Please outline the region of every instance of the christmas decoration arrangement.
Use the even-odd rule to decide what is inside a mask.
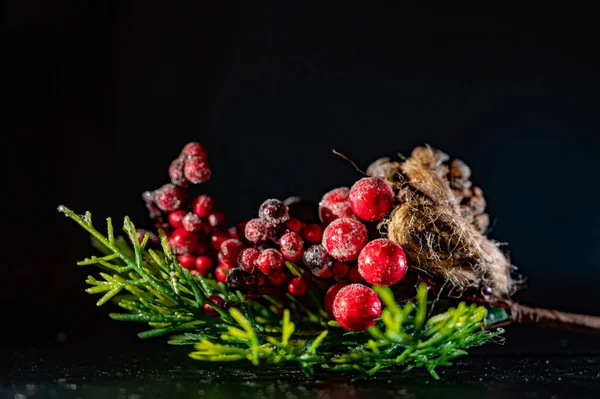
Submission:
[[[348,372],[356,377],[372,375],[381,369],[393,367],[406,371],[416,367],[426,368],[436,379],[438,366],[447,366],[469,348],[491,341],[501,342],[502,326],[512,323],[530,323],[593,333],[600,331],[600,318],[527,307],[510,300],[522,281],[498,243],[486,237],[490,220],[482,190],[471,183],[471,170],[465,163],[431,147],[416,147],[409,158],[376,160],[352,185],[334,188],[323,195],[318,205],[299,197],[265,200],[250,219],[229,227],[225,214],[209,194],[193,192],[196,185],[207,181],[211,175],[206,149],[199,142],[188,143],[168,168],[171,183],[142,195],[156,230],[138,230],[127,216],[123,223],[123,234],[116,234],[110,217],[104,233],[97,229],[89,212],[81,215],[61,205],[58,209],[90,233],[98,253],[77,264],[97,266],[99,274],[87,277],[88,293],[102,295],[97,304],[113,303],[122,310],[109,316],[115,320],[145,323],[150,329],[139,333],[140,338],[168,336],[170,345],[190,345],[190,358],[205,361],[249,361],[255,365],[295,365],[309,376],[320,370]]]

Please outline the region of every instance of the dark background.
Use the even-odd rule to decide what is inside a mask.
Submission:
[[[110,308],[94,308],[95,298],[84,293],[86,276],[93,271],[76,267],[75,262],[93,253],[84,230],[55,212],[58,204],[92,212],[98,225],[107,215],[119,222],[127,213],[141,227],[149,221],[139,194],[167,182],[167,166],[187,141],[198,140],[207,145],[214,178],[197,190],[212,194],[233,222],[253,216],[263,199],[299,194],[316,201],[330,188],[351,184],[359,176],[350,165],[330,152],[337,149],[364,167],[382,155],[408,154],[415,145],[428,143],[466,161],[474,169],[473,180],[483,188],[495,223],[491,237],[508,243],[511,259],[528,278],[526,290],[517,297],[525,303],[598,314],[600,271],[598,244],[600,240],[600,180],[598,176],[600,63],[592,4],[541,3],[529,8],[505,2],[495,8],[479,9],[453,2],[452,8],[391,8],[380,5],[296,6],[251,2],[253,6],[222,2],[208,2],[80,1],[4,1],[3,24],[6,39],[4,130],[2,137],[4,235],[0,273],[3,343],[42,344],[64,339],[85,342],[107,337],[115,341],[132,339],[140,327],[111,322],[106,316]],[[544,341],[550,347],[561,346],[563,336],[524,330],[524,340],[509,340],[505,349],[522,348]]]

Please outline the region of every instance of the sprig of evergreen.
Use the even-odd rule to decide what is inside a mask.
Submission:
[[[190,353],[190,358],[206,361],[251,361],[253,365],[295,363],[308,375],[313,374],[316,367],[337,371],[352,371],[368,377],[383,368],[401,365],[405,371],[419,366],[426,368],[434,378],[439,378],[435,367],[450,365],[451,360],[466,353],[465,349],[488,342],[503,331],[490,332],[483,329],[487,311],[485,307],[461,302],[455,307],[438,313],[430,312],[426,284],[419,285],[416,300],[400,306],[389,287],[374,287],[385,305],[378,324],[364,333],[346,332],[333,320],[329,320],[321,305],[323,298],[315,291],[308,292],[315,309],[308,309],[290,296],[286,310],[277,299],[267,296],[254,300],[246,300],[240,292],[232,292],[223,284],[213,279],[192,274],[178,263],[163,232],[159,231],[162,251],[147,249],[148,233],[139,242],[134,224],[127,216],[122,227],[129,242],[115,237],[111,219],[107,218],[107,234],[102,234],[93,226],[91,214],[79,215],[62,205],[57,209],[76,222],[92,236],[104,256],[93,256],[82,261],[77,265],[94,265],[103,270],[96,277],[88,276],[88,294],[103,294],[97,306],[113,300],[125,313],[111,313],[110,317],[116,320],[147,323],[152,329],[137,334],[143,339],[168,334],[173,336],[168,343],[178,345],[193,345],[194,351]],[[207,297],[217,293],[237,305],[226,310],[213,304]],[[309,273],[288,261],[286,265],[294,275],[310,277]],[[218,313],[218,317],[207,317],[203,308],[206,303]]]

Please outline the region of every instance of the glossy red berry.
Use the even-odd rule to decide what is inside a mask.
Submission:
[[[188,254],[193,252],[197,246],[198,240],[197,236],[195,234],[188,231],[183,228],[176,228],[173,232],[169,238],[169,243],[176,253],[181,254]]]
[[[302,230],[303,224],[299,219],[294,218],[290,218],[288,221],[286,226],[288,230],[299,234]]]
[[[222,243],[226,240],[230,238],[228,234],[226,232],[219,230],[215,230],[210,236],[210,240],[212,247],[216,250],[220,250]]]
[[[350,267],[347,263],[337,262],[338,261],[334,262],[332,270],[333,276],[335,280],[339,281],[347,277],[350,271]]]
[[[225,303],[224,299],[222,298],[218,295],[210,295],[208,298],[213,304],[219,307],[223,307]],[[203,306],[206,315],[212,317],[216,317],[219,315],[217,311],[212,308],[209,304],[205,303]]]
[[[207,155],[207,151],[204,146],[197,142],[189,142],[191,143],[186,144],[183,149],[182,148],[181,154],[186,157],[197,157],[202,159],[206,159]]]
[[[352,187],[349,195],[350,205],[355,215],[365,220],[370,221],[380,220],[391,210],[394,200],[394,193],[392,189],[384,180],[373,177],[368,177],[358,180]]]
[[[295,277],[293,278],[292,278],[288,285],[288,292],[292,295],[298,297],[305,295],[307,291],[307,286],[305,280],[299,277]]]
[[[392,285],[401,280],[405,275],[407,268],[406,256],[401,246],[395,243],[390,240],[381,238],[371,241],[364,247],[359,256],[358,263],[359,272],[368,283],[383,286],[387,286]]]
[[[319,217],[324,224],[329,224],[334,220],[340,218],[348,218],[355,217],[350,205],[349,197],[350,189],[347,187],[339,187],[328,192],[323,196],[319,204]]]
[[[280,272],[284,264],[284,260],[282,254],[278,251],[274,249],[270,248],[262,251],[259,256],[257,260],[257,266],[264,274],[269,275]]]
[[[376,319],[380,316],[381,310],[381,301],[373,289],[361,284],[352,284],[341,288],[335,297],[333,305],[333,313],[336,320],[344,329],[357,332],[364,331],[375,325]]]
[[[355,283],[359,283],[364,281],[363,277],[362,276],[359,271],[358,265],[354,265],[356,266],[351,267],[349,272],[348,274],[348,278],[351,282]]]
[[[185,157],[181,156],[174,160],[173,160],[168,170],[170,179],[172,183],[178,186],[184,187],[187,185],[187,181],[184,175],[183,169],[185,160]]]
[[[210,178],[211,174],[211,170],[209,165],[207,161],[198,157],[194,157],[185,161],[184,168],[183,170],[185,178],[192,183],[196,184],[200,183],[205,182]]]
[[[186,214],[186,215],[182,220],[182,224],[183,228],[190,232],[196,232],[200,230],[202,226],[202,220],[195,214],[191,212],[190,212]]]
[[[212,259],[208,256],[202,255],[197,257],[195,263],[195,267],[197,271],[200,275],[205,276],[212,268],[213,263]]]
[[[183,218],[186,216],[187,212],[183,210],[177,210],[172,212],[170,212],[168,217],[169,223],[173,228],[179,228],[183,227]]]
[[[287,259],[291,261],[295,262],[301,259],[303,254],[303,240],[297,233],[293,232],[288,232],[281,236],[279,244],[282,255]]]
[[[308,224],[302,229],[302,234],[305,240],[311,243],[320,243],[322,239],[322,236],[323,232],[320,226],[316,224]]]
[[[246,272],[251,273],[255,270],[257,260],[260,254],[260,251],[254,248],[246,248],[241,251],[238,257],[237,263],[239,267],[246,271]]]
[[[208,221],[211,227],[219,227],[224,225],[226,221],[226,216],[224,212],[222,211],[212,211],[208,216]]]
[[[244,248],[244,244],[238,239],[231,238],[224,241],[223,242],[220,247],[219,259],[224,263],[233,266],[237,265],[237,260],[241,252]]]
[[[337,283],[329,288],[326,293],[324,301],[324,306],[325,310],[331,319],[334,319],[335,317],[333,313],[333,304],[336,296],[339,291],[348,284],[346,283]]]
[[[339,218],[330,223],[324,230],[322,244],[330,255],[335,259],[344,262],[353,261],[357,259],[362,249],[368,242],[368,234],[367,229],[363,223],[355,219],[347,218]]]
[[[188,254],[183,254],[178,257],[178,261],[184,269],[192,270],[195,268],[196,256]]]
[[[333,263],[332,259],[328,254],[324,247],[320,245],[313,245],[305,250],[303,256],[303,262],[306,267],[316,276],[326,278],[331,277],[331,271]]]
[[[284,273],[280,271],[275,273],[268,276],[269,283],[274,286],[279,286],[285,282],[287,277]]]
[[[268,199],[262,203],[259,209],[259,218],[268,224],[274,226],[276,226],[286,222],[289,220],[289,211],[287,206],[281,201],[277,199]]]
[[[256,244],[266,241],[271,234],[271,229],[267,223],[258,218],[249,220],[245,227],[245,238],[249,241]]]
[[[166,184],[154,192],[154,199],[157,207],[163,211],[167,212],[171,212],[179,209],[182,203],[183,197],[182,193],[178,187],[172,184]]]
[[[220,264],[216,267],[215,272],[215,276],[216,280],[222,283],[225,283],[230,270],[232,269],[232,267],[226,264]]]
[[[206,194],[202,194],[192,199],[192,211],[197,215],[202,218],[206,218],[211,212],[214,206],[214,199]]]

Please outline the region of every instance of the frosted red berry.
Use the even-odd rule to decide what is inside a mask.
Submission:
[[[325,295],[324,304],[324,308],[327,313],[331,319],[334,319],[335,317],[333,313],[333,304],[336,296],[339,291],[348,284],[346,283],[337,283],[328,289]]]
[[[183,195],[178,187],[172,184],[166,184],[154,192],[154,200],[157,207],[163,211],[168,212],[174,211],[180,208],[183,199]]]
[[[205,147],[201,144],[197,142],[190,142],[183,147],[181,154],[186,157],[197,157],[202,159],[206,159],[207,155],[207,151]]]
[[[212,260],[209,256],[201,255],[196,258],[195,265],[195,267],[197,271],[200,275],[205,276],[212,268],[213,262]]]
[[[261,243],[267,240],[271,233],[271,230],[268,224],[258,218],[249,220],[244,228],[245,234],[245,238],[249,241],[256,244]]]
[[[183,228],[176,228],[173,232],[169,238],[169,243],[172,248],[179,254],[185,254],[192,253],[195,249],[198,243],[198,239],[196,235],[188,231]]]
[[[351,207],[354,214],[364,220],[371,221],[379,220],[385,216],[392,208],[394,200],[394,193],[392,189],[384,180],[374,177],[367,177],[359,180],[354,184],[350,190],[349,198]]]
[[[232,269],[232,266],[230,266],[226,264],[220,264],[216,267],[215,272],[215,276],[216,280],[222,283],[225,283],[230,270]]]
[[[375,325],[376,319],[380,316],[381,310],[381,301],[373,289],[361,284],[351,284],[340,289],[335,298],[333,305],[333,313],[336,320],[345,330],[358,332],[364,331]]]
[[[186,215],[182,220],[182,224],[183,228],[190,232],[196,232],[200,230],[202,226],[202,220],[195,214],[191,212],[190,212],[186,214]]]
[[[178,257],[178,261],[184,269],[192,270],[195,268],[196,256],[188,254],[183,254]]]
[[[315,224],[308,224],[303,228],[302,233],[302,235],[305,240],[311,243],[320,243],[322,239],[322,237],[323,231],[319,225]]]
[[[303,262],[306,267],[316,276],[325,278],[331,276],[331,271],[333,263],[332,259],[328,254],[324,247],[320,245],[313,245],[305,250],[303,256]]]
[[[185,178],[192,183],[196,184],[200,183],[205,182],[210,179],[211,174],[211,170],[209,165],[207,161],[198,157],[194,157],[185,161],[184,168],[183,170]]]
[[[197,215],[202,218],[208,217],[212,210],[214,206],[214,199],[206,194],[202,194],[192,199],[192,211]]]
[[[355,219],[347,218],[339,218],[330,223],[324,230],[322,244],[330,255],[335,259],[344,262],[353,261],[357,259],[362,249],[368,242],[368,234],[366,226],[362,222]]]
[[[241,252],[244,248],[244,244],[238,239],[231,238],[224,241],[223,242],[220,247],[219,259],[224,263],[234,266],[237,265],[237,260]]]
[[[212,247],[216,250],[220,250],[222,243],[226,240],[230,238],[228,234],[226,232],[219,230],[215,230],[210,236],[210,240]]]
[[[257,260],[257,266],[264,274],[269,275],[280,272],[284,264],[284,260],[282,254],[278,251],[274,249],[270,248],[262,251],[261,252]]]
[[[178,186],[184,187],[187,185],[187,181],[184,175],[183,169],[185,161],[185,157],[181,156],[174,160],[173,160],[168,170],[170,179],[172,183]]]
[[[307,285],[304,279],[303,279],[299,277],[295,277],[290,280],[290,281],[288,285],[288,292],[292,295],[298,297],[305,295],[307,291]]]
[[[172,212],[170,212],[168,217],[169,223],[173,228],[179,228],[183,227],[183,218],[186,216],[187,212],[183,210],[177,210]]]
[[[286,226],[288,230],[299,234],[302,230],[303,224],[299,219],[294,218],[290,218],[287,223]]]
[[[286,222],[289,220],[289,211],[287,206],[281,201],[277,199],[269,199],[264,201],[259,208],[259,218],[268,224],[274,226],[276,226]]]
[[[356,266],[351,267],[349,272],[348,274],[348,278],[351,282],[356,283],[363,282],[364,280],[362,276],[359,271],[358,265],[354,265]]]
[[[207,297],[213,304],[219,307],[223,307],[225,303],[224,299],[218,295],[211,295]],[[203,306],[206,315],[212,317],[216,317],[219,315],[217,311],[207,303],[206,302]]]
[[[212,211],[208,216],[208,221],[211,227],[219,227],[224,225],[226,221],[226,216],[224,212],[220,211]]]
[[[240,253],[238,257],[237,263],[239,267],[246,271],[250,273],[254,271],[256,266],[256,263],[260,254],[260,251],[254,248],[244,248]]]
[[[303,241],[301,237],[296,233],[291,231],[282,235],[279,241],[280,249],[281,252],[284,257],[289,260],[295,262],[301,259],[303,254]]]
[[[368,283],[383,286],[387,286],[392,285],[401,280],[405,275],[407,268],[406,256],[401,246],[395,243],[390,240],[381,238],[371,241],[364,247],[359,256],[358,263],[359,272]]]
[[[287,277],[284,273],[280,271],[275,273],[268,276],[269,283],[274,286],[279,286],[285,282]]]
[[[350,267],[347,263],[339,262],[334,262],[332,270],[332,273],[335,280],[339,281],[347,277],[350,271]]]
[[[319,204],[319,217],[324,224],[329,224],[334,220],[340,218],[346,218],[355,217],[350,205],[349,197],[350,189],[347,187],[339,187],[327,192],[322,198]]]

